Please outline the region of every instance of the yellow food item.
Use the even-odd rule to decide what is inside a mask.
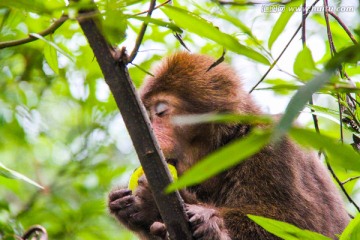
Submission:
[[[141,166],[135,170],[131,176],[129,181],[128,188],[133,191],[137,188],[138,185],[138,181],[140,177],[144,174],[143,168]],[[178,176],[177,177],[177,172],[176,168],[172,165],[171,164],[167,164],[168,168],[170,173],[173,178],[173,180],[177,180]]]

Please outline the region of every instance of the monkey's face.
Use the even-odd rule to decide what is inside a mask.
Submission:
[[[196,150],[196,146],[192,145],[197,137],[197,132],[195,126],[184,126],[175,124],[173,121],[174,116],[185,115],[189,114],[184,107],[186,104],[179,98],[169,93],[161,93],[143,100],[145,106],[149,115],[153,130],[160,146],[165,156],[167,162],[174,165],[177,169],[178,173],[181,174],[193,164],[201,156],[197,156],[199,151]]]

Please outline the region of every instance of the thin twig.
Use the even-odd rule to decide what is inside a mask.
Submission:
[[[330,14],[333,18],[337,20],[337,21],[345,31],[348,35],[354,44],[355,44],[359,43],[357,41],[351,32],[341,19],[333,12],[329,10],[328,9],[328,14]]]
[[[333,57],[336,53],[336,49],[334,43],[330,26],[329,16],[329,9],[328,0],[323,0],[324,8],[324,15],[325,19],[328,38],[331,54]],[[328,161],[327,160],[327,165],[332,175],[340,187],[343,192],[346,196],[350,203],[352,203],[357,210],[359,212],[360,212],[360,208],[350,196],[347,192],[345,188],[331,167]],[[340,130],[341,140],[343,143],[343,127],[342,120],[343,122],[342,115],[342,107],[339,94],[337,96],[338,100],[339,110],[340,126]],[[340,74],[341,72],[341,68],[340,66],[338,70]]]
[[[306,1],[304,1],[302,8],[302,42],[304,48],[306,45]]]
[[[343,120],[342,122],[343,116],[343,112],[341,103],[340,99],[340,95],[338,92],[337,96],[338,102],[339,113],[340,125],[340,136],[342,144],[344,142],[343,127]]]
[[[360,179],[360,176],[355,176],[357,177],[353,177],[349,178],[341,183],[343,185],[354,180]]]
[[[360,212],[360,208],[359,207],[353,200],[347,192],[345,188],[342,183],[336,175],[334,171],[328,162],[329,161],[326,161],[327,165],[328,168],[333,177],[340,187],[342,191],[345,195],[349,202],[352,203],[357,210],[359,212]],[[326,159],[326,156],[325,157]]]
[[[259,84],[266,78],[269,73],[274,67],[282,56],[287,49],[290,44],[298,33],[302,27],[302,23],[301,23],[295,32],[292,36],[288,43],[286,45],[282,52],[280,54],[271,65],[264,75],[262,77],[254,86],[249,92],[250,93],[252,93]],[[308,17],[312,9],[320,0],[316,0],[311,6],[308,11],[305,17]]]
[[[168,0],[164,2],[165,3],[159,4],[160,5],[154,7],[154,10],[159,8],[169,3],[171,3],[172,0]],[[134,16],[136,16],[144,14],[149,12],[149,10],[148,10],[134,14]]]
[[[51,26],[44,30],[38,33],[39,35],[43,36],[43,37],[53,33],[68,19],[68,16],[64,15],[63,15],[52,24]],[[37,40],[39,39],[30,35],[29,37],[22,39],[17,40],[0,42],[0,49],[11,47],[27,43]]]
[[[130,60],[127,60],[131,63],[135,58],[137,54],[143,39],[147,28],[148,23],[144,22],[141,27],[140,31],[136,40],[135,46],[128,59]],[[151,17],[152,11],[154,10],[156,2],[156,0],[151,0],[148,12],[147,13],[147,17]]]
[[[335,46],[333,40],[332,33],[331,31],[329,18],[328,13],[329,12],[328,9],[329,9],[328,0],[323,0],[324,8],[324,15],[326,23],[326,26],[328,38],[331,53],[331,57],[332,55],[333,57],[336,52]]]

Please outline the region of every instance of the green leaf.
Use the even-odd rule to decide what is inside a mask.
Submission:
[[[43,189],[43,187],[38,184],[27,177],[21,174],[6,167],[1,163],[0,164],[0,176],[2,176],[6,178],[15,179],[23,180],[24,181],[33,185],[39,188]]]
[[[106,38],[111,44],[116,45],[120,43],[125,39],[126,35],[127,23],[127,19],[126,17],[121,11],[117,10],[110,10],[110,9],[105,12],[105,13],[102,19],[101,17],[102,25],[102,29]]]
[[[356,240],[360,239],[360,214],[359,214],[353,219],[352,219],[341,235],[339,240]]]
[[[307,230],[301,229],[291,224],[268,218],[252,215],[247,215],[250,219],[263,228],[267,231],[283,239],[290,240],[331,240],[331,238],[329,238],[321,234]]]
[[[341,143],[336,139],[323,135],[317,133],[306,129],[292,128],[289,132],[290,136],[296,141],[300,144],[304,146],[309,147],[320,149],[326,152],[326,153],[329,158],[330,163],[337,166],[342,167],[348,170],[360,171],[360,154],[355,151],[350,145]]]
[[[346,63],[358,64],[358,63],[360,60],[360,44],[356,44],[346,48],[334,55],[334,57],[326,64],[325,69],[334,69],[338,68],[341,64],[345,62]]]
[[[173,191],[187,186],[191,186],[199,183],[231,167],[239,163],[260,150],[264,146],[269,142],[270,138],[270,132],[266,132],[254,131],[244,138],[235,141],[227,145],[219,150],[212,153],[198,163],[192,167],[187,171],[175,182],[171,184],[166,188],[166,192],[168,193]]]
[[[259,62],[270,66],[269,60],[259,53],[239,43],[237,39],[230,35],[222,32],[211,23],[207,21],[199,16],[184,9],[179,8],[171,6],[165,5],[161,9],[168,17],[175,21],[178,26],[185,29],[198,35],[212,40],[220,44],[225,48]]]
[[[309,80],[314,77],[314,73],[316,70],[315,63],[312,56],[310,49],[308,47],[304,47],[302,51],[299,52],[295,60],[293,69],[295,74],[302,80]]]
[[[291,17],[295,11],[294,12],[294,8],[296,8],[300,6],[303,2],[302,0],[295,0],[297,1],[292,1],[284,6],[284,9],[281,14],[279,18],[275,24],[271,33],[268,41],[268,45],[269,49],[271,49],[273,45],[273,43],[277,40],[278,36],[282,33],[288,22]]]
[[[274,132],[273,139],[279,139],[292,125],[292,123],[295,118],[303,108],[310,99],[312,94],[320,90],[324,84],[328,82],[333,74],[332,71],[328,70],[317,76],[312,80],[298,90],[294,96],[291,99],[287,107],[283,116],[276,127]]]
[[[57,74],[59,73],[58,62],[57,52],[55,48],[51,45],[50,44],[46,44],[44,48],[44,56],[47,62],[53,71]],[[50,35],[51,40],[52,42],[52,35]]]
[[[176,116],[172,118],[172,122],[175,124],[180,125],[192,125],[196,124],[212,122],[223,123],[250,123],[254,125],[259,124],[272,124],[273,122],[273,117],[265,115],[250,115],[228,114],[223,114],[210,113],[206,114],[187,115],[181,116]]]
[[[149,17],[136,16],[132,15],[127,15],[128,18],[132,18],[135,19],[140,20],[146,23],[152,23],[159,26],[165,27],[171,29],[171,30],[176,32],[180,33],[184,32],[179,27],[174,24],[170,22],[166,22],[159,19],[157,19]]]
[[[53,42],[36,33],[30,33],[29,35],[43,41],[49,45],[51,45],[53,47],[62,54],[68,58],[72,61],[74,61],[72,57],[66,52],[56,44]]]

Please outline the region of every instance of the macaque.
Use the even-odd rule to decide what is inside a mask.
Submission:
[[[318,232],[334,239],[343,231],[349,221],[349,217],[344,207],[342,199],[327,170],[314,153],[302,149],[285,136],[279,142],[270,144],[243,162],[197,185],[181,190],[194,239],[209,240],[270,240],[279,238],[267,232],[248,218],[247,214],[258,215],[291,223],[300,228]],[[208,154],[236,139],[246,136],[255,126],[250,124],[211,123],[192,125],[175,125],[171,118],[180,115],[212,113],[232,113],[258,115],[262,113],[249,94],[242,88],[240,80],[232,69],[224,63],[208,69],[216,61],[209,56],[179,52],[165,59],[162,64],[153,71],[154,76],[148,77],[140,90],[140,96],[149,114],[154,132],[167,161],[175,166],[180,175]],[[109,210],[125,226],[139,235],[141,239],[166,239],[166,230],[147,183],[146,178],[142,177],[139,181],[139,187],[133,192],[125,188],[114,189],[109,196]]]

